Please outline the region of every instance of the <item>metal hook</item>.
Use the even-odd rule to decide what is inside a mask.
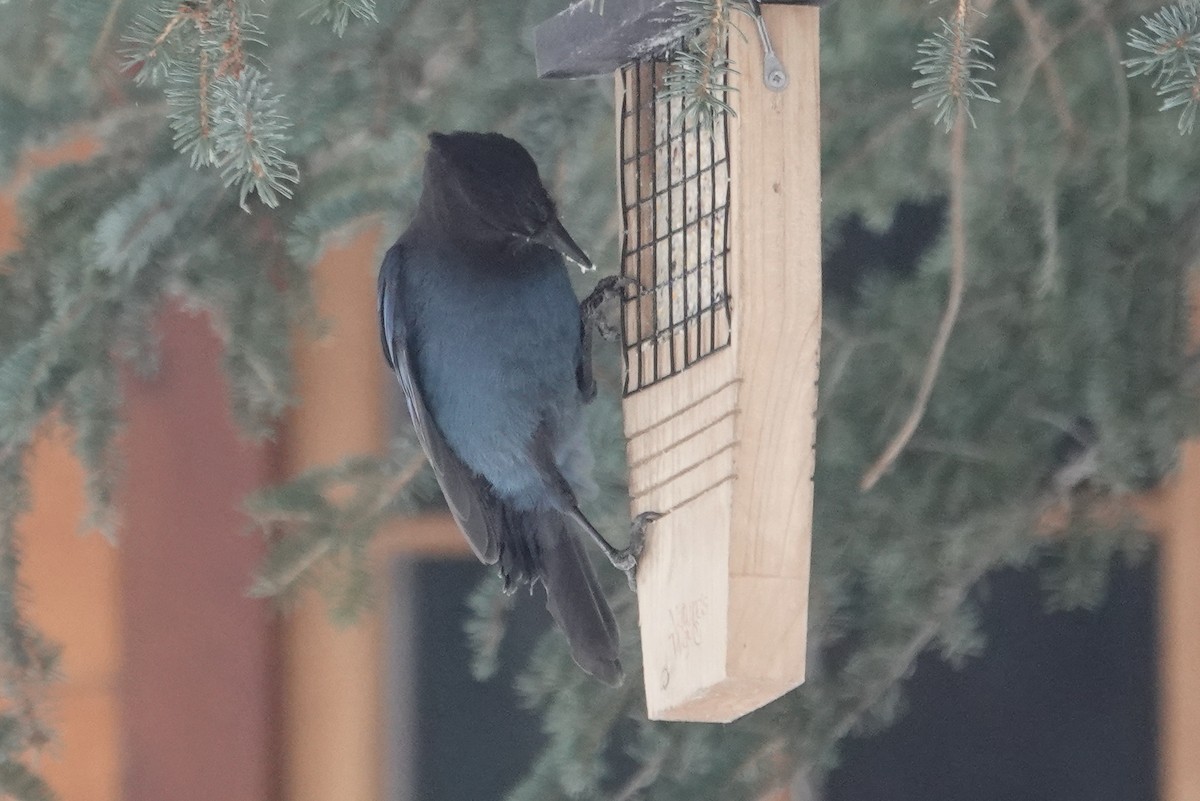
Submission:
[[[773,49],[768,33],[759,0],[748,0],[755,22],[764,53],[763,58],[763,82],[770,90],[778,92],[784,90],[788,84],[789,79],[785,68]]]

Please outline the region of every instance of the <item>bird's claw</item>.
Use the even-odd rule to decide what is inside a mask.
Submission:
[[[624,549],[614,550],[609,556],[613,565],[624,572],[631,590],[636,591],[636,572],[638,561],[645,547],[646,529],[649,524],[663,517],[662,513],[650,511],[641,513],[635,517],[631,525],[629,543]]]
[[[641,293],[646,290],[637,279],[623,275],[610,275],[599,280],[593,290],[580,304],[581,314],[585,322],[594,325],[598,334],[605,340],[612,341],[618,338],[619,329],[604,318],[601,312],[602,306],[609,300],[622,297],[624,288],[631,286],[637,287]]]
[[[596,330],[599,336],[606,341],[612,342],[617,340],[619,335],[619,328],[606,320],[597,320],[595,323]]]
[[[644,292],[644,288],[638,280],[630,276],[617,274],[603,277],[596,284],[592,291],[581,303],[581,307],[585,315],[594,315],[602,304],[611,299],[619,297],[623,294],[622,290],[626,287],[635,286]]]

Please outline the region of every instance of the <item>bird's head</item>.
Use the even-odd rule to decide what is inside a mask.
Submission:
[[[425,194],[433,196],[447,219],[459,235],[490,244],[514,247],[536,244],[551,248],[578,264],[585,271],[593,267],[591,260],[575,242],[558,219],[555,205],[540,178],[536,164],[526,149],[516,141],[497,133],[460,132],[448,133],[431,133],[425,173]]]

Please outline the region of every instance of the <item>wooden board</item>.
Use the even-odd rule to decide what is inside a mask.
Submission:
[[[1170,508],[1172,522],[1164,529],[1160,547],[1160,698],[1161,797],[1165,801],[1182,801],[1200,798],[1200,685],[1200,527],[1200,441],[1192,440],[1184,446],[1178,473],[1173,483]]]
[[[338,627],[331,621],[326,600],[317,593],[307,593],[285,618],[282,701],[284,707],[282,796],[290,801],[323,801],[330,798],[362,800],[384,798],[385,772],[383,718],[385,679],[381,672],[384,635],[383,602],[371,608],[350,627]],[[385,387],[391,379],[380,361],[375,303],[375,276],[380,226],[376,222],[356,230],[327,249],[313,269],[313,291],[318,301],[320,317],[333,327],[321,341],[298,335],[295,351],[297,394],[303,401],[289,414],[284,461],[290,475],[349,456],[380,451],[386,441]]]
[[[653,509],[668,514],[653,526],[639,570],[639,611],[649,716],[656,719],[729,721],[759,707],[801,683],[804,677],[812,507],[813,450],[820,326],[820,225],[818,11],[810,7],[764,7],[773,43],[790,74],[790,86],[782,93],[769,92],[762,82],[762,54],[757,38],[730,37],[730,54],[740,72],[730,98],[739,116],[730,121],[730,278],[732,306],[732,345],[626,397],[624,407],[634,514]]]
[[[1165,520],[1156,526],[1163,533],[1159,554],[1159,676],[1161,684],[1159,713],[1160,741],[1160,793],[1163,801],[1189,801],[1200,798],[1200,675],[1200,569],[1200,440],[1194,438],[1183,446],[1178,468],[1167,495]],[[1200,282],[1194,278],[1190,281],[1191,319],[1189,343],[1194,352],[1200,345]]]

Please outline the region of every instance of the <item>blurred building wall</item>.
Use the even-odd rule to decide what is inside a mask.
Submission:
[[[163,373],[149,381],[127,380],[125,523],[119,549],[95,535],[77,536],[83,509],[82,470],[70,451],[70,432],[52,423],[45,426],[29,460],[33,510],[21,521],[29,615],[64,648],[64,677],[53,702],[61,739],[36,763],[65,801],[211,801],[302,801],[331,798],[371,801],[382,797],[382,624],[376,617],[355,629],[333,629],[319,599],[310,599],[287,621],[283,637],[267,604],[244,597],[263,547],[258,537],[245,537],[240,501],[252,488],[282,475],[383,446],[386,414],[374,314],[374,269],[379,229],[367,227],[331,248],[314,271],[319,308],[333,330],[326,340],[296,343],[299,406],[287,422],[282,452],[248,444],[237,431],[226,404],[219,345],[204,319],[166,308],[159,321],[167,357]],[[1153,517],[1171,521],[1163,533],[1160,718],[1163,801],[1200,800],[1200,444],[1193,441]],[[81,137],[30,155],[12,183],[0,189],[0,253],[17,246],[15,194],[32,169],[89,156],[96,145]],[[462,553],[462,539],[442,520],[421,550]],[[385,554],[405,551],[405,535],[392,532]]]
[[[93,533],[79,536],[84,510],[82,468],[71,452],[71,432],[52,422],[43,427],[28,460],[33,508],[20,522],[24,558],[25,603],[32,620],[63,647],[63,681],[54,688],[49,710],[61,739],[32,761],[64,801],[269,801],[279,796],[276,638],[274,616],[265,602],[249,599],[245,592],[264,548],[260,537],[247,537],[247,521],[239,509],[246,494],[275,475],[270,450],[245,441],[233,422],[220,363],[221,346],[206,320],[168,306],[157,319],[163,354],[163,369],[149,381],[126,374],[122,452],[125,461],[120,488],[122,521],[119,548]],[[0,189],[0,252],[15,248],[19,231],[15,198],[33,170],[88,157],[97,146],[86,134],[29,154],[11,183]]]

